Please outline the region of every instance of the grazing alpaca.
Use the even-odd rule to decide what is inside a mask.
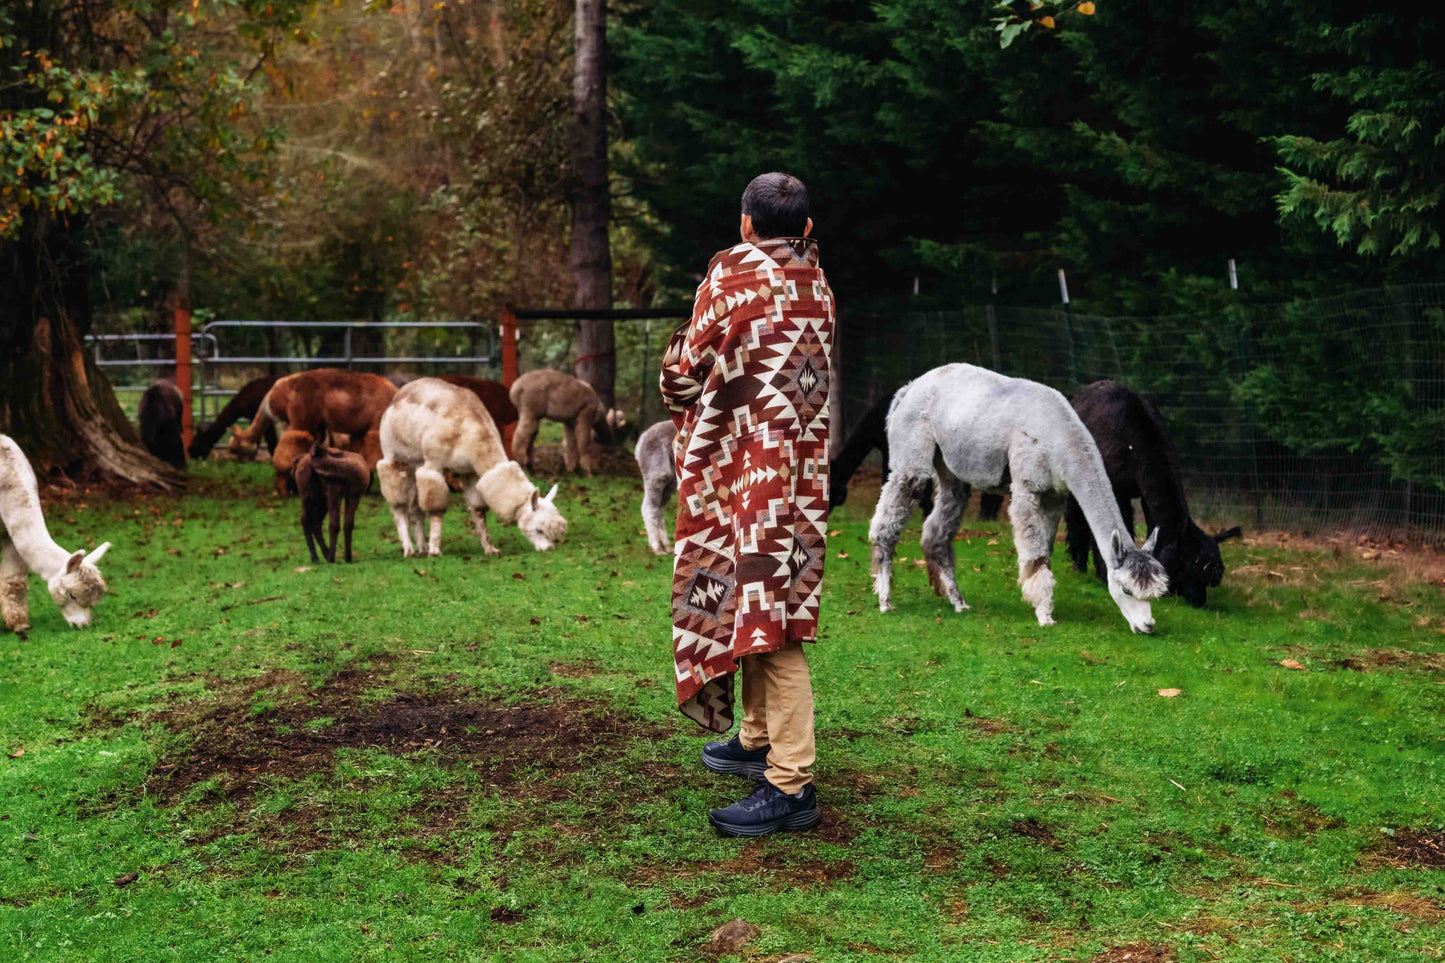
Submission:
[[[552,369],[537,369],[521,375],[511,386],[510,398],[520,415],[512,443],[512,458],[528,469],[532,470],[532,447],[541,419],[563,423],[565,468],[569,471],[580,469],[590,478],[595,467],[596,444],[593,432],[610,441],[619,420],[625,424],[620,412],[605,409],[600,398],[591,386],[577,378]]]
[[[247,382],[222,409],[214,421],[197,432],[193,438],[188,452],[192,459],[205,459],[216,444],[236,421],[243,419],[254,420],[263,400],[279,378],[267,375]],[[261,431],[268,448],[274,451],[277,441],[277,434],[274,426],[268,422]],[[253,445],[246,457],[254,457],[256,449]]]
[[[1099,543],[1110,546],[1105,558],[1109,591],[1134,632],[1152,632],[1154,625],[1148,600],[1163,594],[1169,584],[1163,566],[1151,555],[1158,533],[1151,534],[1142,549],[1136,548],[1112,497],[1101,458],[1090,434],[1061,394],[1045,386],[965,364],[951,364],[930,371],[898,392],[887,425],[894,470],[884,486],[870,527],[876,588],[881,611],[891,610],[891,567],[895,546],[922,485],[932,476],[937,494],[935,507],[923,524],[922,546],[932,584],[959,612],[967,607],[956,583],[952,542],[964,507],[963,483],[991,491],[1008,490],[1023,598],[1034,606],[1039,625],[1051,625],[1054,581],[1050,566],[1053,543],[1068,492],[1074,492]]]
[[[302,500],[301,524],[313,564],[318,561],[316,545],[320,543],[326,562],[335,563],[338,532],[342,527],[341,510],[344,501],[345,512],[344,535],[344,557],[347,564],[352,562],[352,539],[355,516],[360,498],[370,483],[371,471],[360,454],[327,447],[318,440],[294,464],[295,481]],[[329,516],[329,542],[322,536],[322,519]]]
[[[650,546],[657,555],[671,554],[673,548],[672,525],[667,523],[664,513],[677,487],[673,444],[677,431],[673,422],[669,420],[654,424],[641,433],[635,449],[635,457],[642,476],[644,491],[641,513]]]
[[[436,379],[422,377],[401,389],[381,420],[381,441],[384,458],[376,467],[383,494],[391,508],[405,556],[440,554],[441,523],[449,492],[443,472],[450,471],[464,482],[464,500],[485,553],[498,554],[487,533],[486,513],[490,508],[505,522],[515,522],[537,551],[549,551],[565,532],[566,522],[554,505],[556,486],[542,498],[516,462],[507,460],[499,433],[479,398],[471,392]],[[430,533],[424,550],[422,544],[422,513],[430,518]]]
[[[897,390],[889,393],[867,410],[836,456],[831,460],[829,489],[830,493],[830,511],[846,503],[848,483],[871,452],[878,449],[882,457],[882,477],[886,480],[889,473],[889,455],[886,427],[887,416]],[[1002,496],[986,492],[981,495],[979,515],[980,520],[995,521],[1002,503]],[[919,496],[920,506],[925,516],[933,509],[932,486],[931,480]]]
[[[322,368],[279,378],[263,399],[249,428],[233,431],[229,449],[239,457],[253,456],[262,432],[267,425],[283,422],[288,429],[304,431],[317,437],[323,424],[331,433],[354,439],[359,450],[367,433],[378,428],[383,413],[398,389],[384,377],[368,373]]]
[[[92,608],[99,602],[107,588],[96,565],[111,546],[107,541],[88,554],[82,551],[68,552],[52,540],[45,525],[34,470],[17,444],[10,437],[0,434],[0,615],[9,629],[20,633],[30,628],[26,578],[32,571],[45,580],[52,599],[69,625],[78,629],[90,625]]]
[[[298,487],[295,476],[295,465],[313,446],[317,439],[310,432],[288,429],[282,433],[272,451],[271,459],[275,474],[275,493],[282,496],[297,493]]]
[[[177,385],[169,379],[158,379],[151,383],[141,397],[138,411],[141,437],[146,449],[152,454],[183,472],[187,466],[186,454],[182,430],[184,399]]]
[[[1072,399],[1073,407],[1094,438],[1128,534],[1132,538],[1134,519],[1132,499],[1141,498],[1147,528],[1159,533],[1154,553],[1168,574],[1170,591],[1196,607],[1204,606],[1208,588],[1220,585],[1224,571],[1218,543],[1241,534],[1238,527],[1214,536],[1204,532],[1192,521],[1185,498],[1177,453],[1156,407],[1125,386],[1105,380],[1085,386]],[[1104,577],[1103,559],[1077,500],[1071,494],[1066,509],[1068,550],[1076,570],[1086,572],[1090,551],[1094,553],[1096,572]]]
[[[437,376],[439,380],[470,390],[481,400],[499,431],[518,421],[519,413],[512,401],[507,386],[497,381],[475,377],[463,374],[445,374]]]

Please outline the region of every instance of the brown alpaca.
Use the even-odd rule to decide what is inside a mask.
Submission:
[[[499,431],[518,421],[519,414],[517,408],[511,400],[508,388],[500,382],[461,374],[444,374],[436,376],[440,380],[469,390],[481,400]]]
[[[313,446],[316,440],[310,432],[297,430],[287,430],[282,432],[273,450],[271,459],[275,472],[274,486],[276,494],[282,496],[297,492],[295,478],[295,465]]]
[[[605,426],[603,403],[593,388],[579,379],[552,369],[538,369],[519,376],[510,388],[510,398],[518,412],[518,422],[512,442],[512,458],[531,471],[533,442],[542,418],[563,423],[565,468],[569,471],[580,469],[590,478],[595,466],[596,446],[593,429],[601,421]]]
[[[229,444],[230,450],[239,457],[254,453],[261,434],[267,425],[282,421],[288,428],[318,435],[322,426],[334,434],[363,439],[367,433],[378,428],[382,414],[396,393],[396,387],[384,377],[368,373],[323,368],[283,377],[267,393],[249,427],[234,431]]]
[[[345,507],[344,536],[344,558],[347,563],[352,563],[352,539],[355,516],[361,495],[369,485],[371,473],[360,454],[327,447],[318,440],[311,448],[296,461],[294,468],[295,483],[300,493],[302,505],[301,524],[313,564],[319,561],[316,548],[319,543],[327,563],[335,563],[338,531],[342,529],[340,513],[343,502]],[[321,524],[323,518],[329,516],[329,544],[323,536]]]

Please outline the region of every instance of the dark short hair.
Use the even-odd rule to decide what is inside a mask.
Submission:
[[[803,236],[809,216],[809,204],[807,188],[799,179],[782,172],[771,172],[757,176],[749,183],[742,196],[742,213],[751,216],[754,231],[760,239]]]

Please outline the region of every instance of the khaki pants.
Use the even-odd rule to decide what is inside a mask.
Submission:
[[[743,717],[740,734],[741,747],[749,750],[770,744],[766,779],[781,791],[794,795],[813,780],[811,768],[815,761],[814,708],[809,671],[802,642],[790,642],[782,649],[765,654],[745,656],[741,659]]]

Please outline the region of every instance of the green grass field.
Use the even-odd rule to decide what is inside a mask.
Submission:
[[[291,502],[269,495],[269,466],[199,466],[188,498],[62,504],[50,509],[51,532],[67,547],[115,542],[102,566],[113,592],[86,633],[68,630],[37,579],[31,582],[32,632],[0,642],[0,961],[716,960],[710,931],[739,916],[760,928],[741,958],[964,960],[1434,960],[1445,954],[1445,636],[1445,601],[1438,586],[1412,585],[1357,557],[1226,545],[1230,574],[1203,611],[1169,600],[1155,606],[1158,634],[1133,637],[1102,587],[1056,557],[1058,626],[1041,630],[1018,593],[1008,531],[972,520],[958,545],[960,580],[973,611],[956,615],[928,591],[913,526],[901,547],[894,614],[880,615],[868,590],[866,530],[870,503],[858,493],[832,523],[821,644],[810,650],[818,705],[819,793],[827,815],[819,832],[746,842],[716,838],[705,812],[747,789],[697,763],[705,734],[674,712],[669,636],[670,562],[647,552],[633,479],[565,480],[557,503],[572,525],[559,551],[537,555],[514,530],[492,526],[503,556],[485,559],[453,510],[441,559],[403,559],[379,497],[363,502],[354,566],[309,563]]]

